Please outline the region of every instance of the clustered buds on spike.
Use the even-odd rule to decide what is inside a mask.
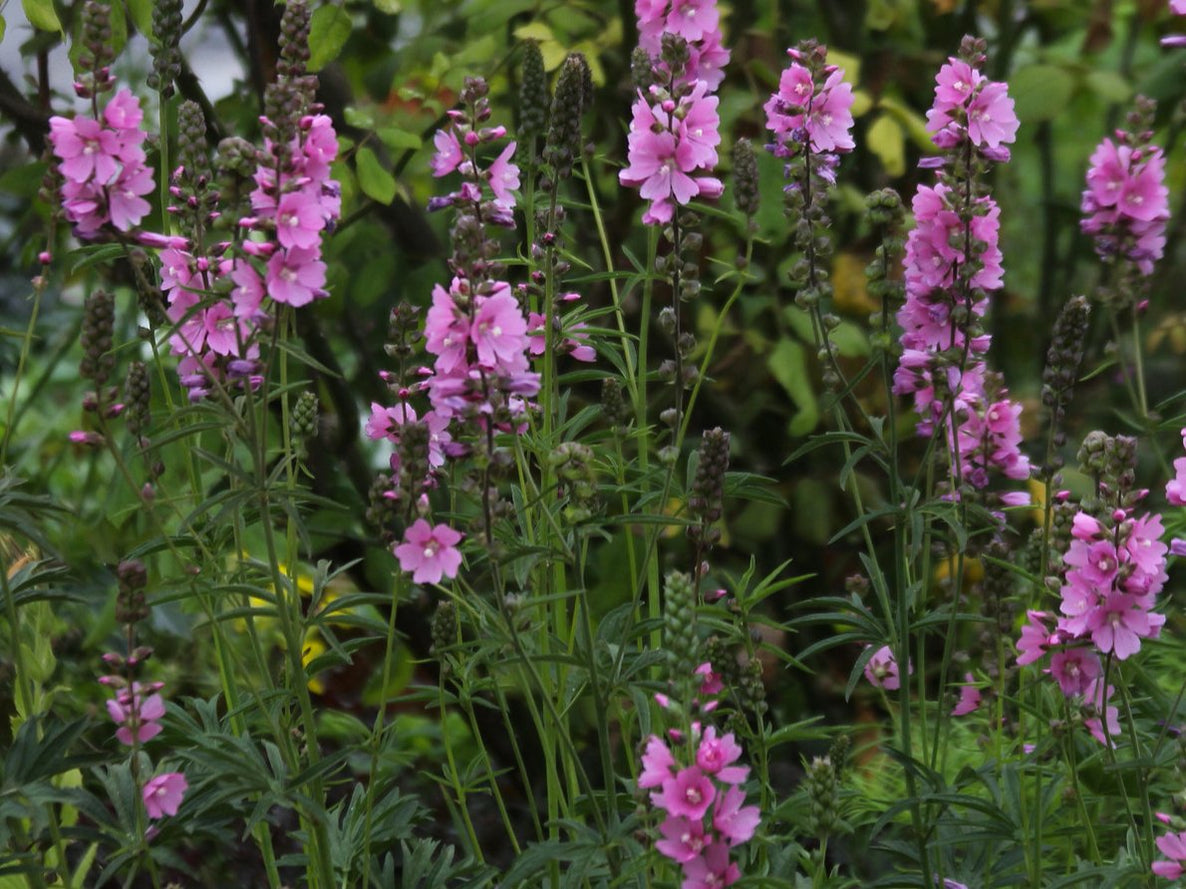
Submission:
[[[158,0],[153,4],[150,46],[153,60],[153,71],[148,75],[147,83],[150,88],[158,90],[163,98],[170,98],[174,92],[174,85],[182,70],[182,58],[180,50],[180,41],[183,22],[183,0]]]

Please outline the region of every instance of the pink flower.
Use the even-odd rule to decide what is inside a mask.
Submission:
[[[702,855],[684,864],[684,879],[681,889],[719,889],[732,884],[740,878],[740,871],[737,864],[729,861],[729,847],[723,843],[713,843],[707,847]]]
[[[742,750],[735,740],[733,733],[729,733],[720,738],[716,737],[716,728],[710,725],[705,731],[698,745],[696,756],[696,763],[706,774],[713,775],[722,783],[735,785],[744,782],[748,774],[748,768],[730,765],[740,757]]]
[[[298,307],[307,304],[317,297],[325,295],[326,264],[319,259],[319,249],[294,247],[290,249],[277,251],[268,261],[265,285],[269,296],[276,302]]]
[[[520,188],[519,167],[510,161],[515,151],[517,142],[509,142],[487,170],[490,185],[495,197],[495,202],[500,206],[507,209],[513,208],[515,204],[513,191]]]
[[[650,735],[642,759],[643,770],[638,779],[638,788],[660,787],[664,781],[672,775],[675,765],[675,761],[669,748],[662,738],[656,735]]]
[[[731,786],[718,796],[714,810],[712,823],[714,830],[718,831],[731,847],[750,840],[762,818],[758,806],[743,806],[746,794],[739,787]]]
[[[1049,672],[1055,678],[1066,697],[1073,697],[1086,694],[1088,689],[1102,674],[1102,667],[1098,655],[1088,647],[1069,647],[1055,652],[1052,656]]]
[[[685,863],[701,855],[710,838],[706,837],[704,826],[700,820],[693,820],[683,817],[669,816],[660,826],[660,832],[664,838],[655,843],[656,850],[678,863]]]
[[[284,248],[313,248],[319,245],[322,230],[325,225],[325,219],[316,200],[303,191],[293,191],[283,195],[280,199],[276,215],[277,240]]]
[[[486,369],[503,368],[511,372],[527,370],[526,351],[530,344],[527,335],[527,324],[517,301],[510,293],[508,284],[500,283],[493,295],[475,298],[477,308],[469,328],[469,337],[474,345],[479,365]]]
[[[431,161],[432,172],[435,177],[443,177],[457,168],[465,159],[460,143],[452,126],[438,130],[434,136],[434,144],[436,151]]]
[[[149,819],[157,819],[167,815],[176,815],[189,784],[182,773],[172,772],[158,775],[151,778],[146,782],[142,790],[142,798]]]
[[[963,716],[974,711],[979,707],[981,700],[981,691],[973,684],[975,679],[972,673],[966,673],[964,677],[965,683],[961,688],[959,699],[951,714],[953,716]]]
[[[145,695],[146,692],[155,692],[159,684],[143,686],[139,683],[133,683],[132,687],[120,689],[115,698],[106,700],[106,707],[110,716],[120,727],[116,733],[117,740],[130,747],[135,743],[144,743],[158,735],[162,729],[158,722],[165,714],[165,708],[163,700],[159,694],[153,693]]]
[[[439,583],[443,576],[450,579],[455,578],[462,561],[461,553],[456,547],[463,535],[442,523],[432,527],[422,518],[416,520],[405,532],[404,542],[393,550],[404,572],[413,572],[414,583]]]
[[[874,686],[888,690],[897,690],[900,686],[899,668],[889,645],[882,645],[866,663],[864,672],[867,680]],[[908,674],[913,674],[912,666],[909,667]]]
[[[1050,646],[1057,643],[1057,636],[1052,637],[1049,630],[1044,621],[1047,616],[1045,612],[1030,610],[1027,614],[1027,623],[1022,627],[1020,638],[1017,644],[1017,649],[1021,652],[1016,661],[1019,667],[1038,661]]]
[[[1006,84],[998,82],[987,82],[979,91],[968,106],[968,135],[974,145],[995,148],[1006,142],[1013,142],[1020,123],[1014,112],[1014,101],[1008,96]]]
[[[681,816],[694,820],[701,819],[716,797],[716,786],[696,765],[679,770],[675,775],[663,779],[661,790],[652,793],[651,800],[654,805],[667,811],[670,815]]]
[[[1151,870],[1156,874],[1170,880],[1177,880],[1182,876],[1184,871],[1183,864],[1186,860],[1186,832],[1181,833],[1168,833],[1157,838],[1156,843],[1161,853],[1171,860],[1154,862]],[[1186,14],[1186,0],[1182,0],[1184,8],[1182,14]]]

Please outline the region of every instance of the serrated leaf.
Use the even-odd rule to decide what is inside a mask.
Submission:
[[[352,30],[352,20],[345,10],[336,6],[326,5],[320,7],[313,13],[310,23],[309,45],[310,57],[307,68],[311,72],[317,72],[339,55]]]
[[[126,0],[128,11],[136,28],[142,35],[149,36],[152,32],[152,16],[153,0]]]
[[[53,0],[22,0],[22,7],[30,24],[39,29],[50,31],[62,32],[62,27],[54,6]]]
[[[1014,99],[1016,116],[1023,123],[1031,123],[1053,119],[1066,108],[1075,88],[1075,79],[1065,68],[1046,64],[1038,64],[1023,67],[1010,77],[1009,92]]]
[[[396,180],[381,164],[372,150],[364,146],[356,152],[356,168],[359,185],[364,194],[379,203],[389,205],[396,195]]]
[[[866,140],[869,148],[880,160],[887,174],[894,178],[905,174],[904,134],[900,124],[889,114],[881,113],[867,131]]]

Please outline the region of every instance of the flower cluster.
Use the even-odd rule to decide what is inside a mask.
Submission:
[[[946,153],[924,163],[942,171],[935,187],[920,185],[912,203],[916,224],[907,239],[905,261],[905,302],[897,314],[903,351],[894,379],[894,392],[913,397],[920,435],[931,435],[941,423],[958,484],[973,491],[987,488],[993,470],[1017,481],[1029,477],[1029,460],[1020,451],[1020,407],[984,364],[991,339],[981,324],[989,302],[988,292],[1002,288],[1002,255],[998,245],[999,206],[976,186],[977,176],[987,163],[1009,158],[1004,144],[1013,140],[1018,124],[1005,84],[986,80],[977,69],[984,59],[974,41],[966,40],[962,58],[950,58],[937,75],[934,105],[927,117],[936,145]],[[1026,503],[1025,494],[1011,493],[1004,497],[1006,505]]]
[[[792,157],[802,153],[820,154],[825,160],[824,167],[830,182],[834,182],[836,154],[850,152],[855,146],[852,136],[853,118],[851,111],[854,99],[851,85],[844,81],[845,71],[838,66],[824,63],[822,55],[815,65],[811,47],[806,51],[792,48],[786,51],[793,61],[781,74],[778,88],[763,106],[766,113],[767,127],[776,137],[771,149],[778,157]]]
[[[182,164],[172,173],[170,193],[176,203],[167,209],[188,226],[189,238],[167,238],[161,254],[161,287],[167,298],[166,314],[175,326],[169,345],[180,356],[179,373],[193,401],[208,396],[212,383],[224,376],[256,384],[259,353],[257,332],[270,316],[264,301],[298,307],[325,296],[326,267],[321,258],[322,240],[340,216],[340,187],[330,174],[339,146],[332,123],[311,100],[297,45],[308,33],[308,9],[299,2],[286,7],[286,34],[295,35],[282,48],[284,74],[268,90],[272,117],[261,117],[265,135],[262,151],[229,139],[220,148],[220,162],[229,169],[241,164],[250,175],[250,212],[235,221],[235,243],[223,241],[208,248],[202,236],[220,217],[218,192],[210,190],[209,164],[205,154],[205,124],[200,111],[186,103],[178,113]]]
[[[141,683],[133,678],[152,654],[150,647],[134,647],[126,655],[110,652],[102,656],[106,666],[121,672],[100,677],[98,682],[114,690],[114,696],[105,703],[108,713],[117,726],[116,737],[120,742],[132,748],[132,755],[146,762],[141,755],[142,745],[158,736],[162,730],[160,723],[165,714],[165,704],[159,692],[163,683]],[[149,607],[146,595],[148,576],[142,561],[133,559],[121,562],[117,568],[118,590],[115,612],[117,620],[125,625],[129,646],[134,638],[136,625],[148,617]],[[164,772],[150,778],[139,788],[147,817],[153,819],[176,814],[188,785],[185,776],[178,772]]]
[[[681,83],[704,82],[709,90],[715,90],[724,79],[724,68],[730,60],[730,51],[723,46],[719,12],[716,0],[635,0],[635,11],[638,21],[639,47],[653,57],[663,55],[663,34],[676,35],[687,43],[687,60],[680,73],[669,69],[665,72]]]
[[[706,889],[731,885],[741,876],[737,863],[730,861],[730,849],[751,839],[761,819],[757,806],[746,806],[743,785],[750,769],[736,764],[743,751],[732,733],[719,735],[716,728],[693,721],[689,737],[676,730],[668,732],[669,741],[652,734],[646,744],[638,788],[651,790],[650,802],[665,814],[659,829],[662,838],[654,844],[660,853],[681,865],[684,876],[683,889]],[[713,684],[710,666],[704,663],[696,673],[710,676],[701,686],[701,695],[719,692],[719,683]],[[713,701],[702,708],[709,712]]]
[[[76,234],[81,238],[94,239],[108,223],[120,232],[129,232],[149,213],[150,205],[142,196],[154,190],[153,170],[145,164],[146,157],[143,146],[146,134],[141,125],[143,115],[138,98],[125,88],[115,94],[96,118],[77,116],[71,119],[55,116],[50,118],[50,138],[62,177],[62,205],[67,218],[74,224]]]
[[[937,74],[935,98],[932,108],[927,112],[927,128],[937,146],[943,149],[952,149],[968,143],[988,159],[1007,162],[1009,153],[1002,143],[1013,143],[1019,124],[1012,99],[1008,96],[1006,83],[990,81],[982,75],[975,64],[975,60],[951,57]]]
[[[1106,137],[1091,156],[1081,203],[1082,230],[1093,238],[1097,254],[1107,262],[1122,256],[1134,263],[1141,274],[1148,276],[1164,251],[1166,225],[1170,215],[1165,177],[1165,160],[1160,147],[1149,144],[1150,132],[1131,133],[1121,130],[1116,133],[1117,143]]]
[[[539,375],[529,368],[537,342],[518,294],[502,277],[498,242],[488,235],[488,226],[512,226],[519,169],[511,160],[517,144],[509,141],[491,163],[482,163],[478,148],[506,137],[505,127],[488,125],[490,114],[486,82],[470,77],[461,94],[463,109],[451,111],[449,123],[434,137],[433,173],[440,177],[459,172],[462,182],[457,190],[430,203],[430,209],[454,208],[452,230],[454,253],[450,261],[454,275],[448,288],[436,284],[423,326],[424,350],[433,357],[432,367],[423,369],[424,378],[409,386],[401,376],[387,378],[399,400],[393,408],[374,403],[366,431],[371,439],[387,439],[395,446],[391,461],[394,485],[381,493],[388,501],[404,499],[407,513],[420,512],[394,550],[402,568],[418,583],[435,583],[456,576],[461,564],[460,533],[446,525],[429,523],[427,494],[446,459],[469,453],[469,446],[456,437],[490,430],[517,428],[539,389]],[[419,414],[409,402],[418,393],[426,394],[431,408]],[[393,326],[411,327],[410,316],[395,324],[398,311],[393,313]],[[405,342],[415,336],[407,331],[398,335]],[[412,351],[405,345],[398,345],[397,352]]]
[[[685,205],[698,196],[715,199],[723,192],[721,180],[701,173],[711,171],[718,162],[717,147],[720,143],[718,99],[712,92],[721,80],[698,69],[693,41],[704,33],[718,33],[705,28],[715,29],[718,14],[713,1],[678,2],[667,12],[668,4],[638,1],[641,47],[646,51],[651,69],[648,89],[639,89],[633,107],[628,143],[628,166],[618,174],[622,185],[640,188],[641,197],[651,202],[643,216],[644,224],[666,224],[672,219],[676,205]],[[657,42],[646,37],[657,26]],[[663,15],[651,16],[658,9],[664,10]]]
[[[1168,577],[1166,570],[1167,545],[1160,540],[1163,530],[1159,515],[1134,516],[1132,509],[1118,508],[1103,519],[1080,510],[1073,519],[1070,544],[1063,558],[1065,573],[1061,592],[1060,613],[1050,628],[1050,615],[1040,611],[1029,611],[1017,645],[1019,666],[1034,663],[1050,652],[1050,664],[1046,671],[1054,677],[1066,698],[1080,698],[1103,715],[1108,734],[1119,732],[1117,709],[1108,705],[1114,687],[1104,685],[1102,656],[1110,656],[1121,662],[1139,651],[1143,638],[1157,638],[1166,617],[1153,611],[1155,599]],[[1099,718],[1088,719],[1087,726],[1102,744],[1105,740]]]

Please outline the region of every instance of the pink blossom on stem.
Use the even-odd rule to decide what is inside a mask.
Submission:
[[[414,583],[439,583],[443,577],[455,578],[460,567],[462,559],[460,551],[456,547],[463,535],[443,523],[431,527],[426,520],[419,518],[405,532],[404,542],[394,548],[394,552],[403,571],[412,573]]]
[[[185,793],[188,788],[188,783],[182,773],[171,772],[154,776],[147,781],[142,789],[142,798],[148,818],[153,819],[176,815]]]
[[[1168,833],[1158,837],[1156,841],[1159,850],[1168,860],[1157,861],[1152,864],[1152,873],[1170,880],[1177,880],[1181,878],[1184,872],[1184,863],[1186,863],[1186,832],[1180,833]],[[1186,14],[1186,0],[1183,0],[1184,10],[1182,14]]]

